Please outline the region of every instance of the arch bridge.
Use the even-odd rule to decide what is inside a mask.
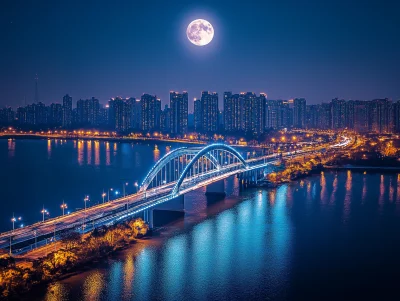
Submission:
[[[222,175],[229,176],[229,175],[243,172],[250,170],[257,158],[245,160],[241,153],[229,145],[223,144],[212,144],[204,147],[184,147],[176,149],[168,153],[155,164],[149,172],[141,184],[139,192],[151,194],[163,195],[170,194],[174,196],[191,187],[190,190],[197,189],[196,187],[202,183]]]

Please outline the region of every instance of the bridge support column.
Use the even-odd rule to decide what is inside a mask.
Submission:
[[[153,229],[153,209],[148,209],[144,211],[143,212],[143,220],[148,223],[150,229]]]
[[[220,180],[220,181],[215,182],[208,185],[207,184],[206,191],[205,195],[209,196],[213,195],[214,196],[222,196],[224,197],[226,195],[225,190],[225,184],[224,180]]]
[[[173,199],[164,203],[158,205],[152,208],[152,227],[160,227],[170,223],[176,220],[183,218],[185,214],[184,207],[184,195],[181,195]]]

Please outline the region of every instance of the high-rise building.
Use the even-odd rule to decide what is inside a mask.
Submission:
[[[295,98],[293,102],[294,106],[293,125],[296,128],[305,128],[306,116],[306,99],[302,98]]]
[[[88,116],[87,108],[87,104],[84,99],[79,99],[77,102],[76,106],[77,112],[77,123],[80,125],[86,125],[87,123],[87,114]]]
[[[253,130],[252,126],[253,112],[252,108],[253,106],[254,100],[257,96],[252,92],[248,92],[246,93],[242,92],[240,93],[242,112],[242,130],[250,134]]]
[[[366,101],[354,101],[354,118],[353,129],[357,132],[363,133],[364,132],[368,132],[369,126],[369,117],[368,119],[369,113],[369,103]]]
[[[323,129],[331,129],[332,120],[331,103],[322,103],[320,107],[320,114],[318,124],[318,128]]]
[[[354,125],[355,111],[354,112],[355,106],[355,101],[351,100],[350,100],[346,102],[345,107],[345,117],[344,124],[347,129],[354,129]]]
[[[124,118],[125,120],[125,128],[128,130],[133,129],[134,122],[134,108],[136,103],[136,99],[132,97],[125,99],[125,111],[124,113],[126,117]]]
[[[28,123],[27,120],[27,108],[25,107],[18,107],[17,110],[16,117],[18,124],[23,125]]]
[[[218,130],[223,130],[224,128],[224,115],[223,111],[220,110],[218,113]]]
[[[255,134],[259,135],[263,133],[264,133],[265,123],[265,115],[266,97],[267,97],[265,93],[261,93],[258,97],[252,98],[253,103],[252,104],[252,132]]]
[[[167,104],[166,106],[165,104],[164,111],[163,109],[161,113],[160,124],[160,130],[165,133],[170,132],[170,127],[171,123],[170,119],[171,115],[171,111]]]
[[[109,101],[109,124],[111,128],[117,130],[115,131],[123,132],[129,129],[128,127],[129,125],[128,119],[130,119],[130,116],[128,110],[128,105],[125,99],[119,98],[121,97],[117,97],[115,98],[111,98]]]
[[[276,104],[277,112],[277,128],[291,128],[293,125],[293,108],[289,107],[291,106],[288,100],[277,100]]]
[[[47,111],[46,107],[43,103],[39,102],[38,103],[34,103],[32,106],[33,110],[33,124],[36,125],[45,125],[47,122]]]
[[[92,125],[93,126],[97,126],[99,123],[99,108],[100,110],[99,100],[93,97],[90,99],[86,100],[87,102],[87,109],[88,115],[87,120],[88,124]]]
[[[77,108],[73,108],[72,113],[72,124],[77,125],[78,123],[78,115]]]
[[[142,110],[141,99],[135,99],[135,103],[133,107],[133,129],[136,130],[141,130],[142,122]]]
[[[202,103],[201,99],[198,99],[194,98],[194,128],[196,132],[202,132],[203,130],[202,126],[203,114],[202,107]]]
[[[93,97],[91,99],[87,99],[85,100],[81,99],[77,101],[77,121],[79,125],[84,125],[82,126],[88,125],[97,126],[99,123],[99,111],[100,109],[99,100]]]
[[[68,94],[63,97],[63,119],[62,123],[63,127],[67,127],[71,126],[72,122],[72,96],[71,98]]]
[[[187,132],[188,128],[188,94],[185,90],[182,94],[177,92],[171,91],[170,94],[170,130],[172,134],[183,134]]]
[[[343,129],[346,127],[346,123],[345,119],[346,115],[346,101],[341,99],[335,98],[336,99],[332,99],[331,103],[332,117],[332,123],[331,128],[337,130]]]
[[[392,105],[390,101],[386,98],[387,99],[376,99],[370,102],[370,113],[371,131],[378,133],[391,133],[392,131],[391,124],[392,126]]]
[[[15,118],[15,112],[9,107],[4,108],[0,109],[0,124],[5,125],[9,125],[13,123]]]
[[[400,133],[400,100],[399,100],[393,104],[393,117],[394,129],[396,133]]]
[[[105,106],[100,106],[99,111],[99,125],[104,126],[102,127],[109,125],[109,114],[108,110],[109,106],[108,104]]]
[[[277,100],[266,100],[265,119],[265,128],[268,129],[276,129],[280,127],[279,116],[280,111],[280,107]]]
[[[158,130],[160,127],[161,104],[161,100],[156,97],[148,94],[143,94],[141,98],[141,114],[142,128],[140,128],[144,131],[149,131]]]
[[[225,131],[230,132],[236,132],[242,130],[242,118],[241,97],[237,94],[232,94],[232,92],[224,92],[224,123]]]
[[[211,93],[207,91],[203,91],[201,95],[202,117],[202,132],[213,133],[217,132],[218,128],[218,116],[219,112],[218,105],[218,94],[215,92]]]
[[[61,126],[63,121],[63,112],[62,105],[60,104],[52,103],[49,108],[48,119],[48,123],[54,126]]]
[[[27,105],[25,109],[26,109],[26,124],[33,125],[35,125],[35,108],[34,104],[30,104],[32,105]]]
[[[320,105],[307,105],[306,108],[306,128],[310,129],[314,129],[319,127],[319,123],[320,111],[321,110]]]
[[[266,94],[262,93],[257,97],[255,93],[251,92],[236,94],[232,94],[232,92],[224,92],[224,118],[225,130],[228,132],[244,131],[249,133],[253,133],[258,135],[264,132],[266,122],[266,113]]]

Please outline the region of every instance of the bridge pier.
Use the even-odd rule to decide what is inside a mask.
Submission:
[[[206,186],[206,196],[221,196],[225,197],[226,193],[225,192],[225,182],[224,180],[220,180],[216,182],[214,182]]]
[[[239,180],[239,188],[247,187],[248,185],[253,184],[257,184],[258,182],[259,181],[264,178],[265,174],[265,173],[264,169],[261,168],[259,169],[248,171],[243,172],[237,175],[237,176]]]
[[[150,229],[153,229],[153,209],[148,209],[144,211],[143,212],[143,220],[148,224]]]
[[[153,229],[155,227],[159,227],[167,224],[178,219],[183,218],[185,214],[184,207],[184,195],[180,195],[174,199],[164,203],[158,205],[148,210],[144,211],[144,219],[149,225],[150,229]]]

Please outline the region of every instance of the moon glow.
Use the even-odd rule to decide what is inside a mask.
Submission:
[[[199,19],[192,21],[187,28],[187,37],[192,44],[199,46],[204,46],[210,43],[212,40],[214,36],[214,29],[210,22],[207,21],[202,19]]]

